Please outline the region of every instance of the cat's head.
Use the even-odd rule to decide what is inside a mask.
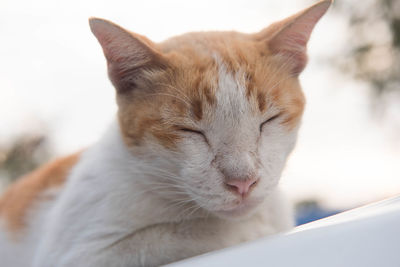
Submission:
[[[234,32],[207,32],[191,33],[175,37],[157,44],[143,36],[129,32],[110,22],[94,18],[90,20],[91,29],[101,44],[108,64],[109,76],[117,91],[118,115],[121,132],[127,147],[139,158],[143,160],[143,171],[148,172],[153,179],[149,182],[162,195],[168,197],[184,195],[201,207],[222,217],[237,217],[251,212],[277,185],[286,160],[294,145],[305,102],[298,79],[307,62],[306,48],[312,29],[330,5],[331,1],[322,1],[307,9],[254,34],[246,34]]]

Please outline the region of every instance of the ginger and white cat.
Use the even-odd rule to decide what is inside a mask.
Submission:
[[[305,102],[300,86],[298,77],[307,63],[306,44],[315,25],[328,8],[332,1],[322,1],[255,34],[246,34],[235,32],[206,32],[190,33],[172,38],[160,43],[154,43],[145,37],[128,31],[108,21],[95,18],[90,19],[90,27],[103,49],[107,61],[110,80],[116,89],[119,110],[116,121],[100,141],[85,151],[51,162],[19,180],[6,191],[0,202],[0,252],[1,266],[14,267],[24,266],[45,267],[157,266],[289,229],[293,222],[290,206],[280,194],[277,185],[287,158],[294,146]]]

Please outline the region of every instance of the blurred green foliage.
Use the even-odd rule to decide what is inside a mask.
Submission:
[[[38,135],[25,134],[11,142],[7,147],[0,148],[0,178],[4,180],[8,183],[38,167],[50,158],[52,154],[48,143],[45,136],[41,135],[37,136]]]
[[[336,1],[334,7],[339,14],[348,16],[350,36],[348,43],[347,50],[340,64],[344,71],[352,73],[357,78],[369,82],[372,86],[375,96],[379,96],[393,90],[400,91],[400,0],[366,0],[364,1]]]

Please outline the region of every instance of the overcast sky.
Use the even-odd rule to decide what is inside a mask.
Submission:
[[[44,131],[49,134],[58,155],[69,153],[96,141],[115,115],[116,108],[113,89],[106,76],[106,66],[100,46],[90,32],[87,21],[90,16],[107,18],[133,31],[147,36],[157,42],[171,36],[189,31],[210,30],[235,30],[253,33],[273,22],[308,6],[314,1],[281,0],[277,1],[244,0],[236,1],[77,1],[22,1],[2,0],[0,7],[0,144],[7,144],[11,138],[28,131]],[[345,76],[330,64],[328,59],[334,56],[340,57],[347,40],[346,23],[343,15],[329,11],[314,31],[309,47],[311,62],[301,77],[307,100],[307,106],[297,148],[291,157],[281,183],[292,199],[317,198],[332,206],[342,207],[357,205],[386,197],[400,192],[400,147],[381,125],[370,119],[368,87]]]

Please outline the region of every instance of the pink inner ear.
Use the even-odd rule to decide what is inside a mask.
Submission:
[[[108,61],[120,61],[128,58],[137,54],[143,54],[142,50],[146,50],[146,46],[132,36],[132,34],[115,24],[111,22],[101,19],[93,18],[89,21],[92,32],[98,40],[102,47],[105,55]]]
[[[305,66],[307,61],[306,48],[312,31],[319,20],[325,13],[330,5],[331,1],[323,1],[290,18],[283,28],[269,41],[269,47],[272,52],[282,54],[288,57],[294,65],[294,70],[292,71],[299,74]]]
[[[110,79],[116,88],[118,92],[124,92],[135,87],[135,82],[144,67],[151,68],[159,68],[164,67],[165,62],[161,55],[151,47],[151,41],[141,36],[129,32],[114,23],[102,19],[92,18],[89,21],[92,32],[98,40],[103,49],[104,54],[107,60],[108,70]]]

